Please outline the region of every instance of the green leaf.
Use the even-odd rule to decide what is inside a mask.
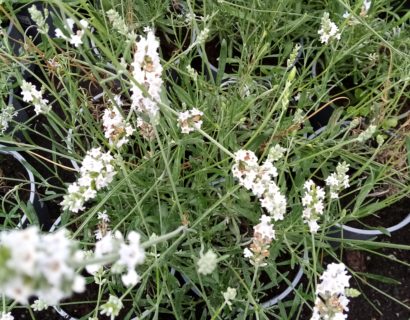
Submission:
[[[222,78],[224,74],[226,64],[227,54],[227,43],[225,39],[222,39],[221,43],[221,47],[220,52],[218,63],[218,68],[216,82],[219,85],[221,82]]]
[[[375,274],[367,273],[363,273],[364,276],[369,279],[376,280],[376,281],[388,284],[401,284],[401,282],[389,277],[384,276]]]

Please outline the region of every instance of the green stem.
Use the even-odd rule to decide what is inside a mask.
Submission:
[[[142,247],[145,248],[147,248],[158,243],[166,241],[178,235],[179,233],[187,231],[189,229],[185,226],[181,226],[179,227],[173,231],[164,235],[160,236],[151,237],[149,240],[143,243],[142,242]]]

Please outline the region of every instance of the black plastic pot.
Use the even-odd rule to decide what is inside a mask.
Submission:
[[[277,295],[262,303],[261,304],[262,307],[267,308],[277,304],[279,302],[285,299],[289,294],[293,292],[293,291],[299,283],[303,275],[304,271],[303,264],[299,267],[299,269],[297,273],[289,286],[281,293]],[[308,260],[308,251],[305,247],[303,258],[303,262],[307,262]]]
[[[385,234],[385,232],[378,230],[364,229],[356,228],[341,224],[338,224],[334,227],[332,227],[328,234],[329,237],[341,239],[352,240],[368,240],[375,237]],[[402,221],[392,226],[385,229],[389,233],[400,230],[410,224],[410,212]],[[325,129],[326,131],[326,126],[322,126],[322,127],[315,131],[314,133],[307,137],[310,140],[315,138],[321,134]],[[341,125],[345,127],[349,125],[351,121],[344,121]],[[333,241],[332,246],[338,246],[338,243],[334,242]],[[388,134],[394,136],[394,133],[386,132]]]
[[[36,185],[33,172],[31,170],[26,160],[19,152],[11,150],[6,150],[7,146],[3,145],[0,145],[0,153],[10,155],[20,163],[25,169],[27,173],[29,179],[30,187],[30,193],[28,202],[32,205],[36,213],[40,226],[44,229],[48,229],[51,225],[46,206],[40,200],[37,194],[36,189]],[[29,222],[27,217],[24,213],[17,227],[19,228],[23,228],[27,226]]]
[[[329,237],[341,239],[354,240],[368,240],[384,234],[386,233],[380,230],[363,229],[351,227],[350,226],[337,224],[333,229],[328,235]],[[410,212],[405,219],[400,222],[390,227],[384,229],[390,233],[397,231],[405,227],[410,224]]]

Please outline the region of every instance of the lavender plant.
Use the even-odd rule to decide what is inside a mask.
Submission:
[[[331,238],[340,225],[371,215],[408,195],[408,162],[399,164],[387,155],[409,149],[403,134],[408,125],[403,108],[407,100],[409,58],[399,39],[405,41],[408,29],[385,38],[385,34],[404,22],[397,18],[381,23],[380,15],[389,11],[383,4],[360,0],[351,5],[341,1],[323,7],[315,3],[279,2],[265,1],[182,1],[55,1],[41,9],[29,8],[32,25],[28,28],[18,21],[17,13],[30,5],[1,3],[0,11],[18,28],[36,30],[35,36],[24,38],[18,56],[9,46],[11,36],[4,32],[0,46],[1,68],[15,74],[9,85],[15,87],[14,96],[30,114],[28,121],[20,125],[28,141],[21,141],[3,129],[0,141],[29,153],[43,201],[56,211],[56,232],[46,233],[33,226],[23,230],[2,230],[0,238],[0,286],[3,297],[0,319],[13,319],[17,304],[24,304],[32,315],[53,305],[63,308],[83,298],[72,293],[98,289],[96,301],[86,301],[88,312],[81,317],[94,320],[104,315],[112,319],[233,319],[347,319],[349,298],[358,294],[347,287],[362,274],[346,267],[336,245],[366,250],[382,245],[375,240],[359,241]],[[331,114],[317,131],[315,117],[332,108]],[[381,188],[389,188],[380,200],[371,195]],[[300,267],[304,285],[292,283]],[[2,98],[9,94],[9,86],[0,86]],[[275,300],[290,285],[291,294]],[[386,121],[400,119],[386,131]],[[399,141],[394,150],[387,148],[393,139]]]

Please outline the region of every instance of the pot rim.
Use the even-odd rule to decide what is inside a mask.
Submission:
[[[285,298],[293,291],[300,281],[303,275],[304,271],[303,263],[300,263],[300,266],[298,271],[288,288],[286,289],[281,293],[275,296],[269,300],[262,303],[261,304],[262,307],[267,308],[272,306],[276,304]],[[306,247],[304,250],[303,259],[302,257],[303,262],[308,261],[308,251]],[[252,305],[249,309],[253,309]]]
[[[345,231],[357,234],[372,236],[376,236],[386,234],[380,230],[363,229],[351,227],[343,224],[336,224],[337,227],[341,228]],[[402,221],[390,227],[386,228],[385,229],[390,233],[397,231],[403,228],[409,224],[410,224],[410,212]]]

